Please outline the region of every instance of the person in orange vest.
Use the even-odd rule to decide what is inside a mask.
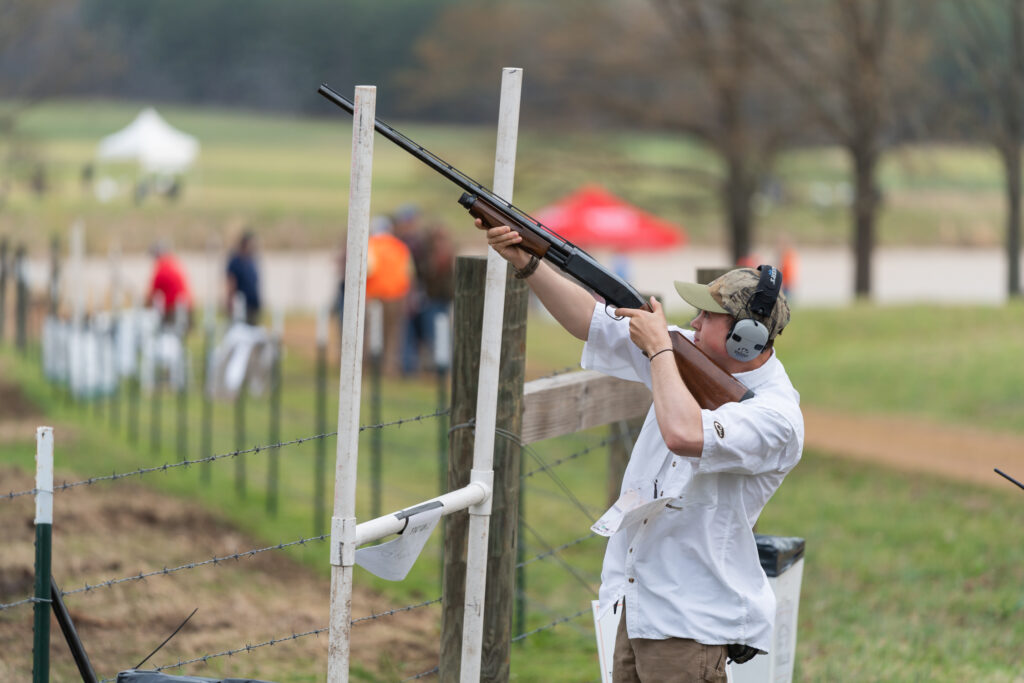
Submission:
[[[407,301],[413,278],[413,262],[409,248],[393,234],[391,219],[377,216],[371,224],[371,234],[368,241],[367,264],[366,297],[368,302],[375,300],[380,302],[382,309],[382,368],[385,375],[392,376],[400,375],[402,342],[405,323]],[[368,355],[372,350],[369,343],[364,343],[364,350]],[[367,334],[370,334],[368,317]]]

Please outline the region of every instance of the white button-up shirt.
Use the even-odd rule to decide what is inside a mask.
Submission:
[[[606,546],[599,597],[602,615],[625,596],[627,604],[627,631],[631,638],[664,639],[670,637],[689,638],[705,644],[743,643],[768,652],[771,641],[776,600],[760,563],[752,528],[765,504],[800,458],[805,435],[798,395],[775,352],[759,369],[734,375],[756,395],[740,403],[728,403],[715,410],[702,410],[704,445],[700,458],[678,456],[669,450],[660,433],[653,405],[638,436],[623,478],[621,492],[634,491],[644,498],[669,497],[668,504],[648,517],[615,532]],[[628,319],[616,320],[597,304],[581,359],[581,366],[652,387],[650,362],[629,338]],[[674,328],[692,339],[694,333]]]

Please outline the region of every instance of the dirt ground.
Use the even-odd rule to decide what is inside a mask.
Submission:
[[[997,468],[1024,483],[1024,436],[942,424],[903,417],[875,416],[846,416],[804,406],[806,446],[820,452],[879,464],[910,472],[929,473],[954,480],[1001,487],[1013,485],[992,471]]]
[[[324,628],[328,624],[329,581],[277,551],[269,552],[67,596],[65,600],[98,676],[109,677],[140,662],[197,607],[199,611],[174,639],[147,664],[159,666]],[[191,504],[150,491],[136,483],[83,486],[56,495],[54,515],[61,523],[54,540],[53,573],[65,592],[107,580],[260,548],[263,544],[245,536],[214,515]],[[436,665],[438,606],[432,606],[361,623],[353,627],[352,649],[354,662],[386,680],[417,674]],[[258,670],[261,677],[277,681],[283,673],[307,672],[309,681],[325,677],[328,637],[326,632],[188,666],[182,673],[198,676],[228,675],[247,676]],[[0,603],[12,602],[33,594],[34,498],[27,496],[0,502]],[[0,681],[31,680],[32,605],[25,605],[0,612]],[[77,680],[75,668],[55,621],[51,638],[52,680]],[[402,607],[358,587],[353,599],[355,618]],[[3,491],[27,490],[34,485],[30,474],[0,467]],[[69,473],[57,472],[58,481]]]
[[[277,550],[254,556],[159,576],[69,596],[65,599],[98,675],[107,678],[138,663],[197,606],[198,612],[184,629],[148,664],[153,667],[326,627],[328,616],[329,582]],[[65,591],[109,579],[249,550],[262,546],[213,514],[190,503],[155,493],[137,483],[121,481],[113,485],[84,486],[56,495],[55,518],[62,520],[55,541],[53,574],[58,577],[74,577],[60,586]],[[805,407],[807,447],[839,457],[850,457],[891,467],[995,486],[1013,486],[991,471],[995,467],[1024,480],[1024,438],[900,418],[843,416]],[[361,623],[353,628],[353,663],[384,680],[400,680],[436,666],[439,610],[436,605]],[[324,633],[258,648],[252,652],[191,665],[184,674],[250,676],[255,669],[268,680],[301,669],[312,679],[323,679],[328,636]],[[0,499],[0,604],[19,600],[33,593],[34,498]],[[31,605],[0,611],[0,680],[29,680],[31,673]],[[0,443],[33,431],[42,419],[13,386],[0,380]],[[51,643],[53,680],[76,680],[75,668],[55,623]],[[357,588],[354,598],[354,617],[375,614],[397,607],[380,596]],[[0,466],[0,493],[33,488],[31,474]],[[57,480],[75,480],[74,472],[57,472]]]
[[[66,596],[65,601],[98,677],[105,678],[136,665],[179,625],[195,607],[199,610],[176,637],[147,663],[147,667],[161,666],[324,628],[328,625],[330,581],[277,550]],[[53,573],[64,592],[91,584],[239,553],[266,546],[240,532],[213,513],[187,502],[151,491],[135,481],[123,480],[113,483],[77,487],[55,495],[54,518],[61,521],[53,549]],[[397,614],[363,621],[352,627],[352,670],[362,669],[384,680],[400,680],[437,666],[439,605],[432,605]],[[192,665],[180,673],[196,676],[259,676],[271,680],[285,680],[285,674],[307,673],[301,680],[322,680],[326,674],[328,635],[323,632]],[[34,496],[0,498],[0,604],[16,602],[34,593]],[[0,611],[0,681],[31,681],[33,605],[29,604]],[[44,419],[0,373],[0,443],[25,440]],[[76,668],[55,620],[51,629],[51,681],[79,680]],[[403,607],[357,585],[353,598],[353,617],[357,619]],[[34,488],[34,474],[0,464],[0,495]],[[55,481],[77,481],[80,473],[57,470]],[[65,441],[74,437],[58,426]]]

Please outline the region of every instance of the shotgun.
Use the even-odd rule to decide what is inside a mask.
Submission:
[[[518,247],[549,262],[603,298],[606,304],[618,308],[652,309],[641,294],[627,282],[605,268],[582,249],[563,239],[539,222],[493,192],[382,121],[375,119],[374,125],[377,132],[464,190],[458,201],[475,218],[479,218],[486,227],[509,226],[523,237]],[[725,403],[745,400],[752,397],[753,393],[678,332],[672,332],[671,337],[677,367],[686,385],[702,408],[714,409]],[[317,92],[349,113],[354,115],[354,104],[323,83]]]

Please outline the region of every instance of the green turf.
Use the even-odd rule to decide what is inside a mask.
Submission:
[[[79,217],[89,226],[88,248],[104,254],[115,238],[124,250],[144,249],[157,235],[173,235],[178,247],[206,249],[212,234],[226,236],[245,221],[260,234],[266,248],[335,248],[341,240],[347,213],[351,134],[351,117],[325,102],[319,119],[200,108],[160,107],[168,122],[198,137],[202,147],[196,167],[187,174],[181,199],[173,204],[153,197],[135,207],[129,193],[137,175],[133,166],[101,164],[96,174],[120,180],[124,194],[102,205],[80,184],[81,167],[94,160],[98,140],[128,124],[144,104],[91,101],[51,101],[28,110],[17,120],[18,147],[6,150],[14,162],[15,179],[0,211],[0,233],[42,250],[49,234],[61,234]],[[622,131],[560,132],[531,129],[527,119],[529,103],[524,101],[524,123],[519,137],[515,202],[532,213],[588,183],[598,183],[659,216],[684,226],[694,243],[725,244],[724,217],[718,199],[721,164],[708,150],[682,136]],[[987,148],[932,145],[905,148],[884,156],[878,179],[884,197],[876,234],[880,245],[1001,245],[1004,232],[1002,175],[999,161]],[[850,241],[850,214],[842,200],[820,205],[813,198],[822,191],[849,195],[849,162],[840,148],[824,147],[782,153],[774,173],[782,191],[779,201],[758,201],[755,247],[770,250],[783,236],[799,244],[847,245]],[[460,240],[474,240],[471,224],[455,201],[461,192],[378,135],[375,144],[372,212],[384,214],[411,200],[454,229]],[[492,181],[494,151],[494,127],[423,125],[390,120],[405,133],[488,186]],[[50,191],[41,198],[30,193],[27,180],[37,162],[45,165]]]
[[[806,538],[807,544],[797,648],[797,680],[1015,680],[1024,663],[1018,644],[1024,634],[1024,494],[1011,487],[989,489],[837,460],[824,453],[809,452],[763,513],[759,532]],[[886,413],[1021,433],[1018,371],[1000,334],[1019,339],[1022,323],[1018,305],[999,307],[856,307],[834,311],[801,310],[778,349],[807,405],[854,414]],[[281,448],[281,510],[274,520],[265,515],[265,483],[270,451],[246,455],[247,497],[235,496],[236,457],[211,464],[212,486],[202,486],[199,466],[144,477],[147,484],[204,502],[269,544],[313,536],[312,500],[315,442]],[[606,461],[602,428],[568,438],[536,444],[523,456],[526,471],[575,455],[553,469],[558,481],[540,472],[525,479],[526,556],[532,558],[552,547],[582,538],[604,504]],[[4,369],[56,421],[75,425],[77,477],[176,461],[175,403],[164,401],[162,451],[151,452],[149,397],[141,399],[139,445],[128,445],[124,434],[110,431],[108,407],[71,403],[40,379],[36,365],[3,351]],[[573,571],[551,558],[531,562],[526,570],[527,631],[586,609],[598,582],[603,540],[589,538],[557,554]],[[444,420],[428,418],[383,430],[384,512],[408,506],[438,492],[438,438]],[[532,635],[513,648],[512,671],[516,681],[596,681],[596,653],[588,614]],[[286,359],[282,439],[313,436],[311,361],[291,352]],[[397,607],[440,595],[439,549],[434,537],[407,581],[389,584],[357,569],[356,580],[387,592]],[[579,345],[537,316],[528,327],[529,375],[536,378],[575,364]],[[384,383],[383,420],[428,415],[436,409],[436,385],[428,380]],[[236,449],[231,404],[217,404],[216,454]],[[369,517],[369,432],[362,433],[357,517]],[[267,402],[261,399],[248,403],[248,443],[267,443]],[[31,469],[31,434],[22,443],[3,446],[0,459]],[[325,545],[313,543],[293,553],[325,575],[328,569]],[[332,431],[337,408],[337,371],[329,371],[328,426]],[[198,399],[190,399],[190,454],[198,449]],[[329,477],[333,476],[335,439],[325,440]],[[58,469],[69,470],[57,435]],[[916,340],[940,340],[922,354]],[[397,678],[416,674],[393,662]],[[561,484],[571,490],[584,509],[564,495]],[[369,407],[364,403],[362,423],[369,423]]]

